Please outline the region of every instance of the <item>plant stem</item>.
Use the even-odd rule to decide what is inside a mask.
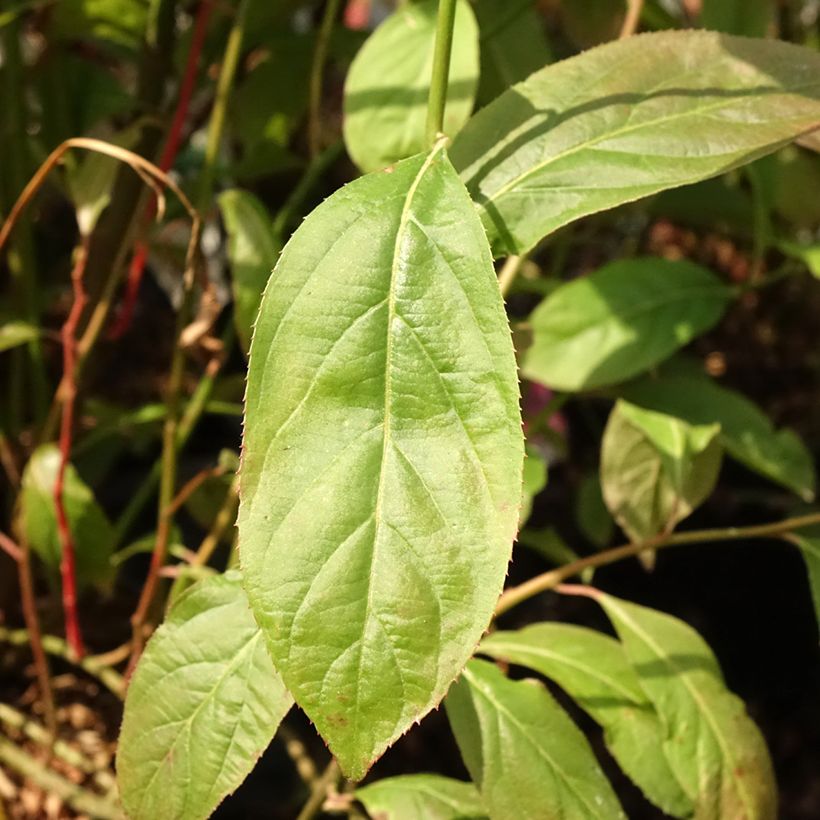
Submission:
[[[41,697],[43,701],[46,726],[52,736],[56,737],[58,724],[48,662],[45,652],[41,628],[37,609],[31,570],[30,549],[27,539],[23,538],[20,545],[20,559],[17,563],[23,615],[27,630],[27,636],[32,652]]]
[[[627,0],[627,10],[618,39],[623,39],[633,35],[637,30],[644,4],[644,0]]]
[[[522,255],[512,255],[506,259],[498,275],[499,288],[503,299],[507,297],[516,278],[522,267],[525,257]]]
[[[451,54],[456,10],[456,0],[439,0],[436,36],[427,118],[427,143],[432,147],[443,132]]]
[[[321,149],[321,107],[323,92],[323,85],[324,71],[329,47],[329,43],[334,24],[339,14],[340,0],[327,0],[314,49],[310,75],[309,98],[308,144],[311,161],[319,156]]]
[[[336,759],[332,758],[330,762],[316,783],[310,796],[297,817],[297,820],[311,820],[319,814],[321,810],[329,791],[337,782],[340,775],[340,770]]]
[[[734,541],[750,539],[783,537],[796,530],[820,524],[820,512],[771,523],[741,527],[717,528],[677,533],[661,536],[643,543],[631,543],[583,558],[535,577],[518,586],[506,590],[500,598],[495,611],[495,618],[539,593],[553,589],[567,579],[588,569],[608,565],[627,558],[636,556],[648,549],[656,550],[669,547],[710,542]]]

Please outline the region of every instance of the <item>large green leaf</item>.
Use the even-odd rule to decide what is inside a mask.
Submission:
[[[622,646],[612,638],[582,627],[556,623],[540,623],[515,632],[496,632],[483,641],[479,651],[496,659],[523,665],[555,681],[604,729],[604,738],[608,749],[622,768],[654,804],[673,817],[685,817],[691,815],[692,803],[682,790],[665,757],[658,753],[664,738],[663,726],[641,687],[637,675],[629,665]]]
[[[688,625],[668,615],[598,593],[597,598],[612,621],[643,689],[655,708],[664,726],[663,750],[675,775],[695,806],[695,818],[744,818],[748,820],[774,820],[777,812],[776,785],[765,743],[757,727],[747,715],[742,702],[726,688],[717,661],[703,639]]]
[[[293,702],[273,667],[262,636],[252,616],[237,571],[201,581],[180,597],[148,644],[129,685],[117,757],[117,772],[122,802],[130,820],[197,820],[208,817],[227,794],[235,790],[250,772]]]
[[[414,774],[383,779],[355,791],[356,798],[363,803],[370,816],[382,820],[486,820],[487,815],[476,787],[472,784],[433,774]]]
[[[685,518],[710,495],[717,481],[722,459],[722,450],[717,437],[719,430],[717,425],[693,426],[675,417],[641,409],[620,400],[613,409],[604,432],[601,448],[601,481],[604,500],[612,515],[633,542],[641,542],[668,531]]]
[[[525,376],[560,390],[570,391],[595,388],[625,380],[658,363],[719,321],[732,292],[706,269],[689,261],[642,258],[612,262],[588,276],[563,284],[538,306],[531,316],[533,341],[524,358],[522,371]]]
[[[483,230],[466,192],[442,148],[358,180],[333,195],[309,216],[286,246],[265,293],[251,348],[247,395],[239,522],[240,552],[248,594],[280,674],[350,776],[359,780],[384,749],[439,702],[481,637],[500,592],[517,524],[523,454],[515,363],[510,334]]]
[[[374,171],[425,149],[427,104],[431,80],[438,0],[424,0],[424,2],[403,5],[373,32],[351,65],[346,81],[344,97],[344,139],[350,156],[363,171]],[[451,57],[447,101],[443,130],[452,137],[467,120],[473,108],[479,74],[478,28],[470,5],[464,0],[458,0]]]
[[[814,498],[815,476],[812,457],[800,439],[789,429],[776,430],[769,419],[751,402],[740,394],[720,386],[704,376],[684,375],[662,375],[658,378],[645,378],[626,386],[621,394],[634,404],[678,417],[694,425],[720,424],[720,440],[728,453],[746,466],[794,491],[806,500]]]
[[[114,570],[111,560],[113,541],[113,528],[105,513],[96,501],[92,490],[81,478],[73,465],[68,463],[64,477],[63,502],[74,545],[77,581],[80,585],[95,584],[106,585],[112,581]],[[20,522],[30,547],[55,572],[60,568],[62,548],[57,526],[56,511],[53,492],[59,470],[60,452],[54,444],[39,446],[31,456],[23,473],[20,500]]]
[[[497,0],[476,0],[474,7],[480,33],[480,61],[481,65],[478,98],[479,104],[486,104],[513,85],[553,60],[552,53],[543,30],[543,23],[536,12],[533,0],[508,0],[502,3]]]
[[[708,32],[681,31],[644,34],[596,48],[543,69],[502,95],[473,118],[455,140],[451,155],[479,208],[496,256],[523,252],[561,226],[583,216],[666,189],[713,176],[764,155],[820,125],[820,54],[779,41],[752,40]]]
[[[493,820],[571,820],[614,820],[625,816],[585,737],[542,685],[535,681],[510,682],[494,664],[473,659],[448,695],[444,705],[466,766]]]
[[[273,232],[271,220],[263,204],[252,194],[239,190],[228,190],[219,195],[219,204],[229,239],[228,248],[234,299],[234,317],[240,342],[245,350],[249,349],[253,325],[261,302],[262,294],[282,247]]]

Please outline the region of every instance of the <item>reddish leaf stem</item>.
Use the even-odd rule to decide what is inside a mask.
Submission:
[[[64,488],[65,472],[71,456],[74,419],[74,412],[77,388],[74,376],[76,365],[77,343],[76,335],[78,325],[87,301],[83,280],[89,245],[89,237],[84,235],[77,249],[75,262],[71,274],[73,303],[61,331],[63,350],[63,370],[64,388],[59,439],[60,462],[53,491],[59,539],[61,544],[61,563],[62,597],[67,643],[79,660],[85,653],[77,611],[76,573],[75,564],[75,546],[64,504]]]
[[[163,151],[157,166],[166,173],[173,165],[182,141],[182,133],[196,81],[201,53],[205,40],[209,20],[213,7],[213,0],[202,0],[197,11],[190,47],[182,80],[180,85],[179,96]],[[127,332],[131,325],[148,253],[147,243],[139,239],[135,244],[133,255],[130,264],[122,303],[109,331],[109,338],[118,339]],[[146,208],[144,220],[146,225],[154,218],[157,210],[157,198],[152,195]]]

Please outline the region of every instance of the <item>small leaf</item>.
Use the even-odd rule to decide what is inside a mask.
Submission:
[[[818,626],[820,628],[820,528],[813,528],[794,533],[790,538],[799,549],[803,557],[806,566],[813,605]]]
[[[426,146],[426,120],[436,28],[437,0],[402,5],[373,32],[354,60],[347,76],[344,97],[344,139],[350,156],[363,172],[374,171],[424,150]],[[457,6],[443,131],[451,137],[460,129],[472,112],[479,74],[478,28],[470,5],[464,0],[458,0]]]
[[[611,542],[614,532],[614,522],[604,502],[600,480],[598,472],[591,472],[584,476],[578,488],[575,498],[574,511],[576,524],[585,537],[596,547],[603,548]]]
[[[369,815],[380,820],[487,820],[487,815],[476,787],[472,784],[433,774],[414,774],[383,779],[355,791],[355,797],[363,803]]]
[[[40,333],[37,327],[22,321],[12,320],[0,323],[0,353],[25,344],[38,338]]]
[[[237,571],[201,581],[180,597],[145,649],[128,688],[117,756],[117,772],[122,802],[130,820],[197,820],[210,816],[219,803],[243,782],[293,703],[271,663],[262,636],[250,612]]]
[[[803,262],[814,277],[820,279],[820,242],[816,243],[804,244],[787,240],[783,240],[777,243],[779,249],[788,255],[798,259]]]
[[[564,820],[571,818],[614,820],[625,816],[585,737],[542,685],[534,681],[513,682],[507,679],[495,665],[474,659],[467,666],[461,678],[452,688],[445,701],[447,714],[466,766],[493,820],[541,820],[546,817]]]
[[[664,730],[635,673],[629,665],[623,648],[612,638],[582,627],[556,623],[540,623],[516,632],[496,632],[482,642],[479,651],[496,659],[525,666],[556,682],[603,728],[607,748],[624,771],[644,792],[647,798],[666,813],[676,817],[688,817],[693,805],[681,788],[663,755],[657,754],[664,738]]]
[[[573,391],[595,388],[623,381],[659,363],[718,322],[731,296],[731,291],[706,269],[691,262],[645,258],[612,262],[590,275],[562,285],[538,306],[531,316],[533,343],[523,359],[522,371],[525,376],[559,390]]]
[[[513,85],[552,61],[552,53],[544,33],[542,20],[536,12],[532,0],[507,0],[501,3],[496,0],[476,0],[474,7],[480,33],[480,81],[477,101],[483,106]]]
[[[744,818],[748,820],[773,820],[777,815],[777,795],[771,763],[764,741],[757,727],[748,716],[742,702],[726,688],[717,661],[703,639],[688,625],[671,616],[599,593],[595,596],[612,621],[644,691],[654,706],[664,726],[663,750],[678,780],[694,804],[696,818]]]
[[[222,192],[218,199],[228,235],[228,257],[230,262],[234,301],[234,317],[239,338],[245,352],[249,350],[253,327],[265,287],[282,247],[273,232],[271,220],[265,208],[257,198],[248,192],[236,190]]]
[[[517,540],[519,544],[533,551],[550,563],[556,566],[561,566],[579,560],[578,554],[572,550],[555,530],[553,527],[544,529],[526,529],[521,532]],[[593,568],[588,568],[581,573],[581,579],[586,583],[590,582],[594,574]]]
[[[80,477],[73,465],[68,463],[64,478],[63,501],[74,544],[77,582],[81,585],[98,584],[106,587],[112,580],[114,569],[111,559],[113,539],[113,528],[105,513],[96,501],[92,490]],[[55,572],[59,569],[62,551],[57,525],[54,490],[60,463],[60,454],[56,445],[46,444],[34,451],[23,473],[20,507],[20,522],[31,549]]]
[[[636,408],[621,400],[614,407],[604,433],[601,449],[601,481],[604,499],[609,510],[633,542],[641,542],[672,529],[710,495],[716,483],[721,465],[722,452],[717,436],[718,426],[692,426],[677,418]]]
[[[789,429],[776,430],[769,419],[751,402],[740,394],[721,386],[702,376],[684,375],[663,375],[659,378],[645,378],[627,386],[620,392],[632,403],[650,409],[676,416],[693,425],[720,424],[720,439],[728,454],[749,468],[794,491],[808,502],[814,497],[815,477],[812,457],[800,439]]]
[[[812,50],[773,40],[754,40],[709,32],[669,31],[635,36],[590,50],[537,72],[476,114],[453,142],[452,159],[478,206],[496,256],[525,252],[558,228],[581,217],[667,189],[712,177],[773,151],[820,125],[820,56]]]
[[[502,585],[518,520],[523,449],[515,362],[509,329],[484,233],[470,199],[442,148],[357,180],[331,196],[305,220],[286,246],[264,296],[251,347],[240,492],[239,549],[247,592],[280,674],[352,779],[361,779],[376,757],[439,701],[472,652],[489,621]]]

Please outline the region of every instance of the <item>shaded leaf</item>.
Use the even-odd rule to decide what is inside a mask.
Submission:
[[[55,7],[49,21],[49,34],[58,39],[93,39],[102,43],[130,50],[136,50],[141,42],[149,19],[149,7],[143,0],[61,0]]]
[[[535,552],[551,564],[559,566],[573,562],[579,559],[579,555],[570,548],[553,527],[543,529],[525,529],[519,535],[517,542],[523,546]],[[593,568],[588,568],[581,573],[581,577],[584,583],[590,583],[594,573]]]
[[[698,335],[709,329],[720,319],[732,292],[708,270],[692,262],[642,258],[613,262],[587,276],[562,285],[538,306],[531,316],[533,343],[524,356],[522,371],[525,376],[559,390],[575,391],[613,384],[631,377],[662,361]]]
[[[365,172],[383,168],[391,163],[422,151],[427,147],[426,129],[427,107],[431,78],[436,25],[437,0],[424,0],[423,2],[403,5],[373,32],[354,60],[347,76],[344,97],[344,140],[351,158]],[[467,120],[473,108],[479,73],[478,29],[471,7],[465,0],[458,0],[451,57],[447,103],[442,131],[452,137]]]
[[[99,584],[104,586],[111,582],[114,570],[111,560],[113,537],[113,528],[105,513],[95,499],[93,491],[80,477],[73,465],[69,463],[65,471],[63,501],[74,544],[77,580],[79,585]],[[60,463],[60,452],[54,444],[46,444],[34,451],[24,470],[20,500],[20,522],[30,547],[51,570],[58,572],[61,560],[62,548],[58,532],[55,506],[53,494]]]
[[[362,802],[370,815],[379,820],[486,820],[487,815],[476,787],[472,784],[433,774],[417,774],[386,778],[354,791],[357,799]]]
[[[751,37],[765,37],[775,20],[775,0],[702,0],[700,22],[703,27],[709,30]]]
[[[513,85],[552,61],[553,57],[543,29],[543,23],[536,12],[533,0],[511,0],[501,3],[496,0],[476,0],[474,7],[480,33],[480,80],[478,94],[478,104],[486,104]]]
[[[510,682],[494,664],[473,659],[444,701],[448,717],[466,766],[493,820],[541,820],[545,817],[612,820],[625,816],[585,737],[542,685],[534,681]]]
[[[818,528],[803,530],[792,535],[791,539],[801,552],[806,566],[811,595],[817,623],[820,628],[820,532]]]
[[[679,417],[693,425],[720,424],[720,439],[728,454],[748,467],[794,491],[807,501],[814,496],[815,477],[812,457],[800,439],[789,429],[776,430],[770,420],[750,401],[740,394],[719,385],[704,376],[682,375],[663,375],[658,378],[646,378],[626,386],[620,393],[633,404]]]
[[[348,776],[359,780],[384,749],[439,702],[485,630],[502,585],[518,520],[523,452],[516,371],[509,330],[483,230],[468,196],[442,149],[357,180],[331,196],[304,221],[284,250],[264,296],[251,347],[240,492],[239,549],[248,594],[277,666],[292,693],[322,734]]]
[[[682,790],[664,756],[658,753],[664,738],[664,729],[628,661],[621,645],[612,638],[582,627],[556,623],[540,623],[515,632],[496,632],[482,642],[479,651],[496,659],[523,665],[556,682],[604,729],[604,738],[608,749],[620,766],[653,803],[666,813],[676,817],[690,816],[692,803]]]
[[[522,497],[519,515],[519,523],[521,527],[531,515],[533,498],[546,487],[548,479],[548,464],[539,450],[534,447],[527,446],[523,469]]]
[[[604,502],[600,480],[598,472],[592,472],[584,476],[578,488],[575,498],[574,511],[576,523],[583,534],[593,545],[599,548],[603,548],[611,542],[614,532],[614,522]]]
[[[222,192],[218,199],[228,235],[228,256],[230,264],[234,301],[234,318],[239,338],[244,350],[249,350],[253,327],[265,287],[282,247],[273,231],[270,218],[263,204],[252,194],[238,189]]]
[[[451,155],[479,208],[496,256],[525,252],[545,236],[575,219],[672,187],[692,183],[734,168],[772,151],[820,125],[820,56],[811,50],[772,40],[753,40],[708,32],[670,31],[635,36],[590,50],[537,72],[476,114],[455,140]]]
[[[40,333],[37,327],[23,321],[13,320],[9,320],[0,324],[0,353],[25,344],[38,338]]]
[[[706,818],[745,818],[749,820],[773,820],[777,815],[777,794],[770,759],[763,739],[757,727],[748,716],[742,702],[726,688],[717,661],[703,639],[688,625],[668,615],[599,593],[595,596],[612,621],[643,689],[655,708],[665,728],[664,752],[675,775],[695,806],[695,816]]]
[[[237,571],[201,581],[177,600],[166,620],[151,638],[129,683],[117,758],[117,772],[122,802],[130,820],[174,819],[195,820],[208,817],[222,800],[242,783],[269,742],[293,702],[273,667],[260,632],[250,612]]]
[[[641,542],[672,529],[710,495],[716,483],[721,465],[722,450],[717,437],[719,429],[717,425],[693,426],[675,417],[639,409],[620,399],[612,411],[603,436],[601,448],[601,482],[605,504],[632,542]]]

